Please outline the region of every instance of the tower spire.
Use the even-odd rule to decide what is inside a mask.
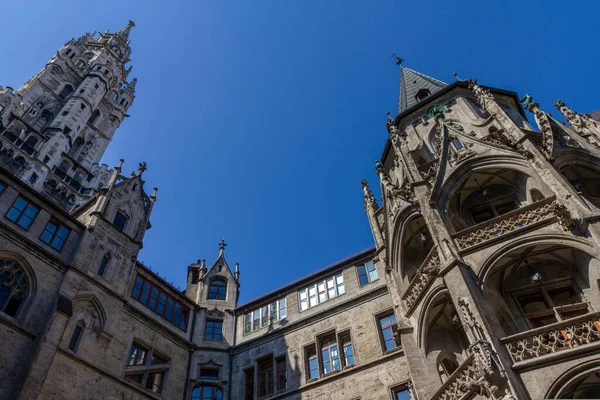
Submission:
[[[392,53],[392,57],[396,59],[396,64],[400,66],[400,84],[399,89],[398,112],[399,114],[412,107],[425,98],[439,91],[448,85],[447,84],[426,75],[403,66],[404,60]]]
[[[135,27],[135,23],[131,20],[129,20],[127,25],[116,33],[116,36],[123,40],[123,42],[128,43],[129,41],[129,36],[132,28]]]

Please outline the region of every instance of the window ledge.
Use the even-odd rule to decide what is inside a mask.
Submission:
[[[392,354],[398,351],[400,351],[402,350],[402,346],[398,346],[393,349],[389,350],[388,350],[383,353],[385,355]]]

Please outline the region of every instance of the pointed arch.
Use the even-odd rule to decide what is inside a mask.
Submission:
[[[10,279],[11,285],[7,287],[11,289],[10,291],[0,295],[4,301],[0,300],[1,311],[6,312],[6,306],[11,299],[11,296],[21,294],[23,295],[14,299],[20,302],[17,304],[13,302],[13,312],[6,314],[18,320],[22,318],[27,312],[33,301],[37,292],[37,286],[36,277],[32,267],[23,256],[16,253],[10,252],[0,251],[0,283],[3,278]],[[17,287],[12,286],[17,285]]]
[[[87,304],[89,304],[98,317],[98,325],[96,333],[99,337],[104,330],[106,322],[106,313],[104,308],[101,303],[95,295],[89,292],[81,292],[74,297],[73,301],[74,309],[78,307],[82,307]]]
[[[592,374],[596,374],[600,373],[600,358],[597,359],[583,362],[562,373],[551,385],[544,396],[545,399],[556,399],[567,398],[568,392],[579,383]]]
[[[207,300],[226,300],[227,296],[227,287],[228,283],[226,278],[221,276],[216,276],[211,278],[209,282],[209,290],[207,296]]]
[[[408,269],[404,267],[404,262],[406,252],[405,245],[407,241],[408,230],[416,221],[420,221],[421,229],[427,230],[429,240],[432,237],[417,205],[412,205],[399,212],[394,222],[393,238],[391,255],[392,269],[401,275],[404,280],[408,275]]]

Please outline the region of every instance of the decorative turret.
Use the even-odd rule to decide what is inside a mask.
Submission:
[[[381,227],[380,226],[376,216],[376,213],[379,207],[375,198],[371,190],[368,185],[368,181],[364,178],[361,183],[362,183],[363,193],[363,197],[365,205],[365,212],[367,215],[372,232],[377,248],[378,248],[384,244]]]

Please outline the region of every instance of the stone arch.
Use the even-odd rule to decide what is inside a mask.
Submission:
[[[83,308],[87,306],[91,308],[92,312],[96,313],[98,319],[97,326],[92,323],[88,324],[86,320],[86,325],[93,329],[98,337],[101,335],[104,330],[106,322],[106,313],[101,303],[95,295],[89,292],[80,292],[73,300],[73,304],[74,312],[80,306],[84,312]]]
[[[0,251],[0,260],[7,260],[15,262],[20,268],[24,272],[27,283],[26,292],[23,301],[20,306],[19,309],[14,317],[16,319],[21,319],[26,314],[34,300],[37,290],[37,284],[35,272],[27,260],[17,253],[4,251]]]
[[[403,254],[404,254],[402,246],[405,232],[410,222],[417,218],[423,218],[416,205],[412,205],[399,212],[394,221],[394,227],[392,235],[393,239],[391,252],[392,256],[391,260],[392,262],[392,269],[396,272],[402,274],[401,268]]]
[[[441,284],[432,288],[427,295],[422,301],[422,307],[418,317],[417,338],[417,343],[419,347],[422,347],[424,340],[424,330],[425,320],[428,313],[434,300],[440,296],[445,295],[449,295],[448,290],[445,285]]]
[[[591,205],[600,208],[600,158],[583,151],[574,149],[563,152],[559,155],[554,162],[554,166],[565,180],[567,184],[584,202],[589,209]]]
[[[579,383],[586,379],[591,374],[596,374],[600,373],[600,359],[594,359],[596,360],[587,361],[579,364],[573,367],[562,374],[553,382],[543,398],[547,399],[578,398],[584,398],[582,397],[568,397],[571,395],[570,391]],[[596,387],[600,389],[600,385]]]

